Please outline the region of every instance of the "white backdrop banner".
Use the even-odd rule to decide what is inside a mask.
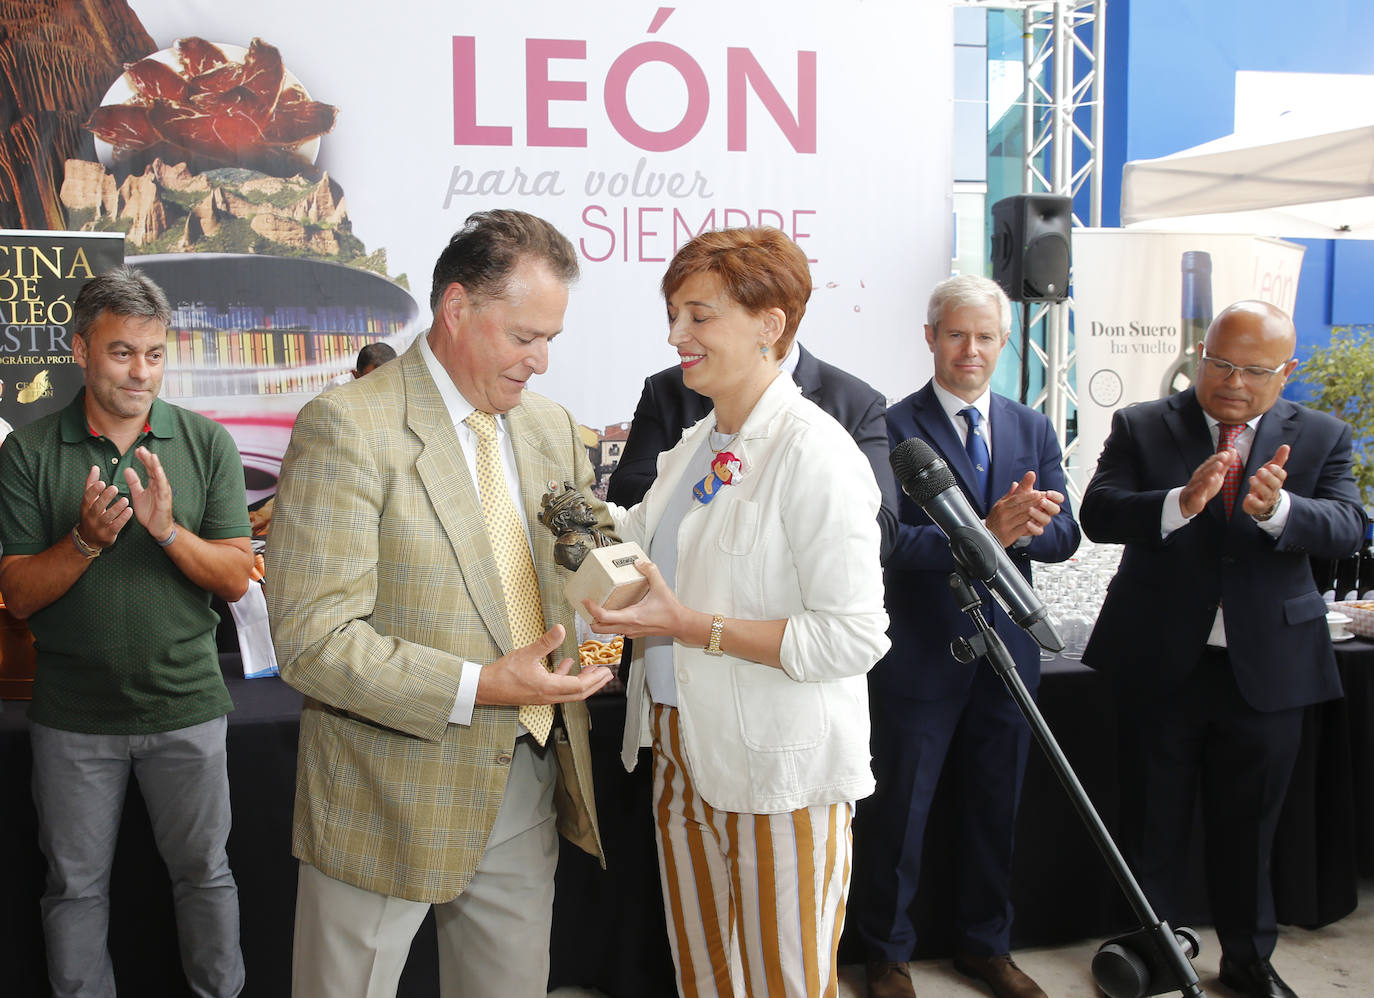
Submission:
[[[1080,490],[1089,482],[1110,427],[1112,413],[1121,406],[1151,400],[1191,384],[1196,359],[1195,347],[1216,312],[1243,298],[1267,301],[1292,314],[1304,246],[1276,239],[1241,235],[1164,233],[1114,229],[1075,229],[1074,234],[1073,297],[1079,415],[1078,444],[1066,470]]]
[[[389,275],[405,274],[426,322],[430,271],[441,247],[471,211],[514,206],[549,218],[573,240],[585,273],[571,298],[566,329],[535,389],[567,404],[582,423],[597,428],[630,418],[644,377],[675,362],[657,285],[676,248],[704,229],[751,224],[777,225],[808,252],[816,287],[800,335],[809,348],[895,397],[911,391],[930,368],[920,338],[920,314],[930,285],[948,273],[951,222],[952,18],[947,3],[903,0],[702,0],[675,8],[636,0],[478,5],[437,2],[300,4],[273,1],[133,0],[131,7],[160,47],[189,36],[245,48],[256,36],[280,50],[282,63],[314,100],[338,107],[337,122],[320,140],[317,163],[344,192],[353,233],[370,249],[385,249]]]

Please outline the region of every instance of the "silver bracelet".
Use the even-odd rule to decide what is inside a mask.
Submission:
[[[88,543],[79,535],[79,527],[74,527],[71,534],[71,538],[74,545],[80,554],[87,560],[92,560],[100,555],[103,549]]]
[[[177,534],[177,527],[175,523],[171,532],[164,540],[156,540],[156,542],[159,546],[164,548],[170,546],[176,538]]]

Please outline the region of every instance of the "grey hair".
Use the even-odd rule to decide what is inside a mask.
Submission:
[[[166,326],[171,324],[171,309],[163,290],[143,272],[133,267],[123,266],[92,278],[79,291],[73,307],[73,331],[88,342],[91,329],[100,316],[106,312],[120,316],[152,318]]]
[[[1012,321],[1011,304],[1004,290],[994,281],[985,277],[973,275],[957,275],[939,282],[932,291],[928,303],[926,323],[935,329],[948,309],[964,307],[980,307],[995,305],[1000,312],[1001,330],[1004,335],[1010,332]]]

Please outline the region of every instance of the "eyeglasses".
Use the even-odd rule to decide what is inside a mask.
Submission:
[[[1287,365],[1287,361],[1272,369],[1256,366],[1239,366],[1220,358],[1209,356],[1204,351],[1201,360],[1204,370],[1223,381],[1229,380],[1234,373],[1240,371],[1243,382],[1252,387],[1260,387],[1268,384],[1271,378],[1281,373]]]

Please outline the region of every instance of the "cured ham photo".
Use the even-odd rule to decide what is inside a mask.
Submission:
[[[186,162],[194,171],[229,166],[245,167],[280,177],[312,173],[312,159],[303,148],[333,128],[338,108],[313,100],[284,69],[279,49],[255,37],[242,59],[232,58],[222,47],[198,37],[179,39],[172,50],[175,65],[164,60],[165,52],[126,65],[123,79],[133,96],[123,103],[106,103],[92,114],[85,127],[113,148],[116,162],[133,170],[157,157],[168,163]]]

